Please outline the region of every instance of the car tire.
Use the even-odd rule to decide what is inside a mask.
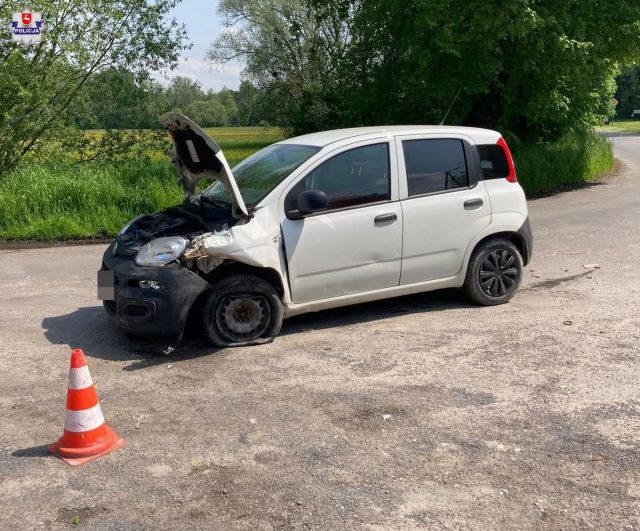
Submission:
[[[511,241],[500,238],[495,238],[482,243],[474,250],[468,265],[463,290],[470,299],[479,304],[488,306],[506,303],[512,298],[520,285],[523,269],[523,261],[520,251]]]
[[[204,329],[210,341],[215,345],[221,347],[228,347],[261,344],[271,342],[278,334],[281,328],[283,319],[283,308],[279,295],[269,282],[259,277],[248,274],[240,274],[227,277],[217,282],[212,288],[203,306],[202,315]]]

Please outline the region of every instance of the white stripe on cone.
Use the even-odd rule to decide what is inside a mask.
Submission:
[[[68,389],[83,389],[92,385],[93,385],[92,379],[90,375],[88,367],[86,365],[79,368],[71,368],[69,375],[69,382]]]
[[[66,409],[64,423],[64,429],[71,432],[83,432],[92,430],[99,427],[104,423],[104,419],[100,404],[99,403],[88,409],[76,411]]]

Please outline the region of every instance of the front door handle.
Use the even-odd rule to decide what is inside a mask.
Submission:
[[[475,209],[480,208],[483,204],[483,200],[480,198],[473,198],[475,199],[471,199],[464,202],[464,208],[469,210],[471,209]]]
[[[375,224],[390,221],[396,221],[398,216],[394,213],[388,213],[386,214],[382,214],[375,217],[374,222]]]

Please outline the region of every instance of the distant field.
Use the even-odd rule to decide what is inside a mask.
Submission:
[[[225,128],[205,128],[206,132],[215,142],[219,144],[224,151],[225,155],[231,166],[233,166],[245,158],[266,146],[286,138],[283,129],[268,127],[227,127]]]
[[[640,120],[616,120],[609,125],[601,127],[600,130],[604,132],[621,132],[636,133],[640,134]]]
[[[226,158],[232,166],[236,164],[251,154],[264,147],[285,138],[285,133],[282,129],[274,127],[215,127],[211,128],[204,128],[207,134],[217,143],[223,148]],[[146,156],[152,159],[163,160],[167,157],[166,152],[160,151],[147,151]],[[90,130],[85,134],[95,137],[99,137],[103,134],[103,130]],[[170,137],[167,133],[167,148],[170,144]]]

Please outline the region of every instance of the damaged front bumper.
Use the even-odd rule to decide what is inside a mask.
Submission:
[[[113,298],[103,301],[104,307],[114,320],[115,324],[124,330],[136,335],[171,337],[180,337],[184,330],[191,307],[201,293],[211,286],[207,281],[175,262],[159,267],[146,267],[138,266],[131,257],[114,256],[111,245],[104,254],[101,272],[108,271],[113,272]]]

